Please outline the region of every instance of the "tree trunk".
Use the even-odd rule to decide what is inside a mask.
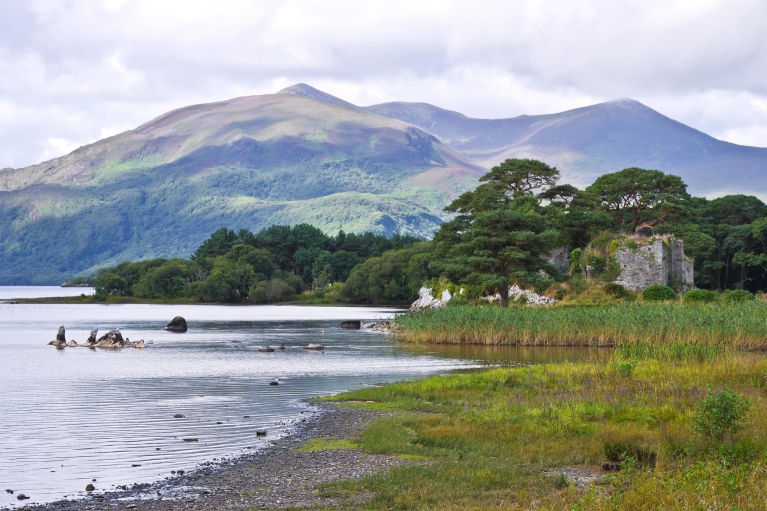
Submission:
[[[499,289],[500,299],[500,306],[503,308],[507,308],[509,304],[508,286],[503,286]]]

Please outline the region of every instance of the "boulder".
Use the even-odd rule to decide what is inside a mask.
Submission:
[[[451,300],[452,296],[450,292],[447,289],[443,291],[439,299],[433,297],[432,294],[433,288],[423,287],[419,291],[419,298],[411,304],[410,311],[416,311],[429,308],[440,308],[446,305]]]
[[[353,320],[355,321],[343,321],[341,324],[341,328],[346,329],[360,329],[361,327],[361,322],[357,320]]]
[[[324,346],[320,344],[318,344],[312,343],[305,347],[304,348],[304,349],[311,350],[324,350]]]
[[[97,341],[97,337],[98,329],[96,328],[91,331],[89,336],[87,340],[86,339],[86,344],[95,344]]]
[[[110,331],[106,334],[99,338],[95,345],[96,347],[107,348],[118,348],[132,346],[129,340],[123,339],[123,338],[119,330],[117,328]]]
[[[94,484],[90,483],[86,486],[86,491],[89,492],[91,492],[95,490]]]
[[[25,500],[30,499],[30,497],[25,495],[25,494],[22,493],[17,496],[17,500]]]
[[[66,345],[65,330],[65,328],[62,324],[58,330],[55,343],[57,345]]]
[[[178,333],[183,333],[187,331],[187,324],[185,319],[180,316],[175,316],[171,321],[167,326],[166,324],[165,330]]]

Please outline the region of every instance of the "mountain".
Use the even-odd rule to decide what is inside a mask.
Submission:
[[[767,197],[767,149],[741,146],[720,141],[671,119],[635,101],[623,99],[554,114],[497,119],[475,119],[427,104],[398,102],[359,107],[302,83],[275,93],[176,109],[134,129],[80,148],[66,156],[26,168],[0,170],[0,284],[49,284],[108,265],[141,258],[187,256],[217,227],[259,229],[275,223],[311,223],[328,232],[346,231],[431,235],[445,217],[442,208],[457,195],[474,187],[486,169],[509,157],[538,158],[560,169],[564,182],[584,186],[602,174],[633,166],[657,169],[682,176],[694,195],[745,193]]]
[[[0,284],[49,284],[111,264],[150,257],[188,256],[212,231],[222,226],[255,230],[277,223],[311,223],[329,232],[346,231],[431,235],[444,218],[443,206],[460,193],[473,187],[484,170],[418,127],[322,97],[322,101],[296,94],[285,93],[246,97],[215,103],[190,106],[169,112],[137,128],[78,149],[68,155],[30,167],[0,170]]]
[[[599,175],[633,166],[659,170],[681,176],[693,194],[708,196],[735,193],[757,194],[767,198],[767,149],[743,146],[721,141],[669,118],[634,100],[622,99],[548,115],[522,116],[505,119],[475,119],[427,104],[395,102],[371,106],[364,109],[388,118],[401,120],[420,127],[438,137],[441,142],[488,169],[507,158],[536,158],[555,166],[562,172],[564,182],[581,186],[589,185]]]

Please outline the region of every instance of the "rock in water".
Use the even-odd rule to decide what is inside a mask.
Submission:
[[[341,324],[341,328],[346,329],[360,329],[361,327],[361,322],[357,320],[355,321],[343,321]]]
[[[95,344],[97,341],[97,337],[98,329],[96,328],[91,331],[89,336],[87,340],[86,339],[86,344]]]
[[[95,490],[95,488],[93,484],[89,483],[86,487],[86,491],[91,492]]]
[[[114,329],[109,332],[101,337],[95,345],[95,346],[103,348],[118,348],[126,346],[131,346],[130,342],[123,339],[119,329]]]
[[[264,436],[267,434],[267,430],[265,429],[258,429],[256,432],[257,436]]]
[[[259,352],[274,352],[274,349],[268,346],[262,346],[259,348]]]
[[[140,349],[144,349],[145,347],[145,343],[143,339],[141,339],[134,344],[134,348]]]
[[[324,350],[324,346],[320,344],[316,344],[312,343],[305,347],[304,349],[311,350]]]
[[[185,319],[180,316],[175,316],[168,325],[164,329],[172,332],[183,333],[187,331],[187,324]]]
[[[67,341],[66,342],[65,333],[65,328],[62,324],[58,330],[56,337],[56,345],[65,345]]]
[[[22,493],[17,496],[17,500],[23,500],[30,499],[30,497]]]

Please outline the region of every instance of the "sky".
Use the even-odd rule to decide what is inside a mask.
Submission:
[[[211,0],[0,0],[0,167],[18,168],[63,155],[78,147],[135,127],[173,108],[253,94],[269,94],[300,81],[361,106],[390,101],[423,101],[474,117],[493,118],[552,113],[619,98],[633,98],[670,117],[725,141],[767,148],[767,3],[762,0],[652,0],[414,1],[327,1]]]

